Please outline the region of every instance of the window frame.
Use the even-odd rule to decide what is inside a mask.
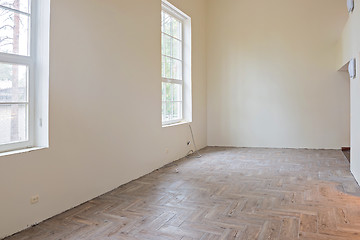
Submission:
[[[30,13],[23,12],[19,10],[0,6],[1,8],[17,13],[27,15],[29,18],[28,49],[29,47],[28,55],[23,55],[19,54],[9,53],[0,52],[0,63],[28,66],[27,93],[27,101],[17,103],[20,105],[21,104],[27,105],[27,113],[26,130],[27,140],[23,141],[14,142],[10,143],[0,144],[0,153],[5,152],[22,149],[25,149],[33,147],[35,142],[34,137],[35,125],[34,127],[35,115],[35,96],[36,76],[35,72],[36,56],[37,50],[36,52],[37,40],[36,36],[37,28],[37,0],[29,0],[30,8]],[[0,105],[7,105],[18,104],[15,102],[11,102],[7,103],[0,103]]]
[[[166,13],[173,18],[177,20],[181,23],[181,39],[179,39],[166,33],[161,30],[161,40],[164,34],[169,37],[177,40],[181,42],[181,60],[173,57],[168,56],[163,53],[161,47],[161,58],[165,57],[179,61],[181,61],[181,80],[168,78],[161,76],[162,83],[168,83],[181,85],[182,90],[181,111],[181,116],[180,118],[167,121],[162,121],[162,126],[165,127],[171,125],[177,124],[183,122],[187,122],[185,115],[185,96],[186,98],[185,89],[185,70],[186,60],[184,56],[185,48],[185,40],[186,42],[185,35],[185,21],[190,19],[190,17],[165,0],[162,0],[161,11]],[[170,101],[161,101],[163,108],[163,104]],[[179,100],[175,102],[180,102]],[[163,68],[163,64],[162,66],[161,68]]]

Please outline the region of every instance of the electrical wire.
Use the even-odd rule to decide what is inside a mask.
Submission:
[[[186,157],[188,157],[189,158],[191,154],[195,153],[197,154],[196,158],[201,158],[202,156],[199,152],[196,145],[193,132],[192,128],[189,122],[189,126],[191,134],[194,147],[195,151],[191,150],[189,152]]]

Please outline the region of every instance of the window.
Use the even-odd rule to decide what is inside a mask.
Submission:
[[[42,74],[37,74],[37,61],[38,57],[36,48],[38,43],[38,35],[34,34],[39,30],[39,35],[42,31],[38,29],[36,24],[38,20],[35,14],[38,10],[39,0],[0,0],[0,152],[31,147],[35,145],[35,141],[34,137],[36,129],[34,122],[36,116],[35,111],[42,110],[36,106],[37,99],[36,95],[40,93],[41,86],[40,79]],[[40,91],[35,90],[38,86]],[[44,52],[44,48],[40,51]],[[39,77],[39,82],[36,81]]]
[[[162,124],[167,125],[181,122],[182,121],[191,121],[188,113],[191,108],[187,108],[188,104],[187,103],[192,101],[189,98],[189,94],[191,95],[191,33],[191,27],[190,18],[166,1],[163,1],[162,5],[161,20],[161,35],[162,72]]]

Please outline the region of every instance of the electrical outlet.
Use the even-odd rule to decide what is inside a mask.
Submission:
[[[39,202],[39,195],[35,195],[31,197],[30,202],[31,204],[35,204]]]

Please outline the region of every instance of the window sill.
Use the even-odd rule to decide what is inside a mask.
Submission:
[[[18,154],[30,152],[43,149],[45,149],[48,147],[31,147],[29,148],[21,149],[8,151],[6,152],[2,152],[0,153],[0,157],[13,155]]]
[[[191,123],[192,122],[186,121],[182,121],[180,122],[179,122],[167,124],[162,125],[163,128],[167,128],[170,127],[183,125]]]

